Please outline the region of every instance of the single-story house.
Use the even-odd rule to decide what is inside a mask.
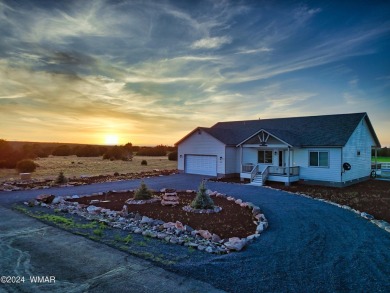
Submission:
[[[178,170],[185,173],[205,175],[219,177],[238,177],[255,185],[263,185],[265,181],[278,181],[287,184],[300,180],[310,183],[337,186],[345,186],[369,178],[371,171],[371,155],[372,149],[380,148],[380,143],[374,130],[367,113],[344,114],[256,120],[224,122],[219,122],[210,128],[202,127],[196,128],[176,143],[178,147]]]

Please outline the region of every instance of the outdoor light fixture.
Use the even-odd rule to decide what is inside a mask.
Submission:
[[[180,158],[182,158],[182,155],[180,155]]]
[[[221,156],[220,159],[221,160],[224,158]]]

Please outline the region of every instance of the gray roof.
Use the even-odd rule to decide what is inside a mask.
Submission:
[[[220,122],[209,128],[199,127],[175,144],[178,144],[198,129],[203,130],[223,143],[227,145],[232,145],[236,146],[243,143],[258,133],[259,131],[264,130],[277,138],[282,140],[292,146],[300,147],[311,146],[344,146],[360,122],[365,119],[373,137],[377,147],[381,146],[370,121],[366,113],[354,113],[350,114],[342,114],[315,116],[284,118],[225,122]]]

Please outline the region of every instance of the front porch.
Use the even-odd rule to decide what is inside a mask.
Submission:
[[[299,181],[299,166],[295,166],[293,158],[294,154],[293,146],[280,139],[274,135],[265,130],[261,130],[255,135],[240,144],[240,160],[241,164],[240,177],[242,179],[249,179],[251,184],[256,185],[263,185],[267,180],[269,181],[284,182],[287,186],[291,182]]]
[[[241,169],[240,178],[243,179],[249,179],[250,184],[262,186],[267,181],[284,182],[287,186],[289,183],[299,181],[299,166],[288,167],[272,166],[263,166],[260,164],[255,165],[251,164],[244,164]]]

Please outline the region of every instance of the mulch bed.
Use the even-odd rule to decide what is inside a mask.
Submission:
[[[209,214],[199,214],[183,211],[182,207],[189,204],[195,197],[196,193],[177,192],[179,199],[179,205],[173,207],[169,206],[162,206],[160,202],[137,205],[135,204],[127,204],[129,213],[139,213],[140,215],[169,222],[174,222],[179,221],[197,230],[207,230],[220,236],[221,238],[238,237],[242,238],[254,234],[256,227],[253,221],[253,216],[250,208],[244,208],[237,204],[233,201],[229,201],[225,198],[212,196],[214,204],[222,208],[222,212]],[[126,200],[133,197],[134,192],[122,192],[112,193],[113,192],[103,195],[89,196],[76,199],[69,199],[67,200],[89,205],[91,200],[108,200],[111,202],[99,203],[93,205],[116,211],[121,211],[124,205]],[[162,197],[162,193],[154,191],[154,195]]]

